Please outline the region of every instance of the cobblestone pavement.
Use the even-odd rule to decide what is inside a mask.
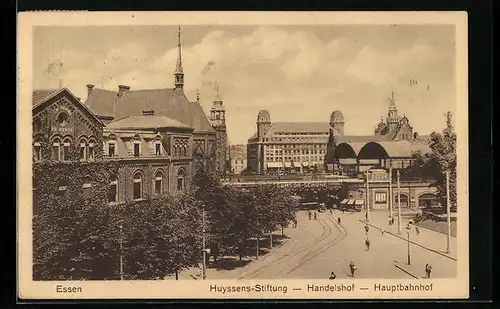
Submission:
[[[336,211],[332,214],[326,212],[320,213],[317,220],[308,220],[306,212],[298,212],[298,228],[285,228],[285,234],[291,238],[278,247],[273,248],[271,252],[251,262],[245,266],[231,270],[223,270],[207,269],[207,279],[279,279],[283,278],[306,279],[327,279],[331,271],[335,272],[337,278],[350,278],[349,265],[350,261],[354,262],[357,268],[354,278],[411,278],[420,279],[425,276],[424,268],[426,263],[430,263],[432,267],[432,278],[447,278],[456,276],[456,262],[453,258],[453,253],[449,256],[438,251],[446,248],[446,238],[440,238],[432,231],[421,229],[418,237],[413,230],[410,239],[416,243],[410,243],[411,264],[407,266],[408,246],[405,229],[406,221],[403,226],[404,232],[401,236],[397,235],[397,220],[394,226],[388,229],[382,222],[389,218],[387,212],[371,213],[370,220],[371,225],[367,236],[364,228],[365,213],[344,213]],[[180,279],[192,279],[199,270],[189,270],[180,274]],[[368,236],[372,245],[368,251],[365,247],[365,240]],[[387,231],[383,235],[378,227],[383,227]],[[341,224],[336,223],[340,216]],[[452,245],[456,245],[457,241],[453,240]]]

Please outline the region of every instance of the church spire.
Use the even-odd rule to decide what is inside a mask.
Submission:
[[[180,26],[178,26],[178,57],[175,72],[174,74],[175,78],[175,86],[176,90],[178,88],[182,89],[184,84],[184,75],[182,65],[181,43],[181,37]]]
[[[217,80],[215,82],[214,88],[215,92],[215,96],[214,101],[221,101],[220,99],[219,92],[219,88]]]

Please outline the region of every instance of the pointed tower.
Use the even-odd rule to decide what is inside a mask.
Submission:
[[[175,83],[175,89],[183,89],[184,81],[184,75],[182,65],[181,41],[181,37],[180,26],[178,26],[178,57],[175,72],[174,74],[175,78],[174,85]]]
[[[394,92],[392,91],[391,97],[390,99],[388,112],[387,121],[387,129],[388,133],[393,132],[397,127],[400,121],[400,117],[398,115],[394,97]]]
[[[219,89],[217,81],[215,83],[215,94],[212,107],[210,111],[210,120],[212,126],[216,132],[216,171],[224,175],[226,174],[226,170],[228,165],[228,152],[229,154],[227,132],[225,121],[225,110],[222,99],[220,98]]]

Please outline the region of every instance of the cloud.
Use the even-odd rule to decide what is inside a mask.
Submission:
[[[255,132],[255,117],[260,109],[268,109],[273,120],[286,121],[328,121],[329,114],[336,109],[342,110],[346,119],[346,134],[371,134],[381,115],[387,114],[387,98],[393,89],[396,93],[397,103],[401,113],[406,113],[418,131],[422,134],[436,127],[428,123],[427,111],[433,109],[440,115],[454,106],[454,61],[452,49],[418,36],[418,31],[412,31],[404,37],[404,29],[398,29],[398,38],[405,38],[404,44],[396,42],[384,30],[375,35],[358,35],[364,31],[351,32],[347,27],[345,31],[334,31],[335,35],[324,34],[309,28],[287,28],[260,26],[244,34],[234,35],[229,30],[208,30],[199,40],[182,47],[182,57],[185,75],[185,92],[194,101],[196,89],[200,89],[202,103],[205,110],[209,109],[214,95],[213,82],[217,79],[227,112],[228,133],[232,143],[243,143]],[[174,71],[178,53],[177,45],[165,46],[163,54],[155,54],[145,43],[136,38],[118,46],[114,44],[101,53],[84,52],[65,47],[53,59],[61,59],[65,66],[61,74],[65,84],[77,95],[85,97],[85,84],[93,83],[100,87],[115,89],[119,83],[130,85],[132,89],[172,87]],[[419,87],[409,87],[409,79],[419,80]],[[43,85],[45,76],[41,73],[35,85]],[[442,116],[431,118],[441,125]],[[92,39],[79,38],[87,41],[90,47]],[[428,83],[433,91],[426,91]]]

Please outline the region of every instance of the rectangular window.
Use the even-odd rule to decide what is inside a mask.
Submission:
[[[90,199],[92,195],[92,185],[90,183],[86,183],[82,185],[83,194],[83,198],[86,200]]]
[[[33,147],[34,153],[34,160],[37,162],[41,160],[41,147],[40,143],[36,142],[35,144],[34,142],[34,149]]]
[[[109,188],[108,202],[116,202],[117,200],[117,185],[114,183],[112,183]]]
[[[160,195],[161,195],[161,187],[162,183],[161,179],[156,179],[155,182],[155,194]]]
[[[52,151],[52,157],[54,161],[60,161],[60,147],[59,143],[54,143],[53,146]]]
[[[134,143],[134,157],[139,157],[139,153],[140,145],[139,143]]]
[[[375,203],[378,204],[385,204],[387,201],[387,194],[384,192],[376,192],[375,195]]]
[[[69,161],[70,151],[70,144],[68,143],[64,143],[63,148],[63,160],[65,161]]]
[[[141,197],[141,183],[139,182],[134,182],[133,185],[133,199],[140,199]]]
[[[81,145],[80,143],[80,160],[85,160],[85,150],[86,146],[83,142]]]
[[[88,152],[88,159],[90,160],[94,159],[94,145],[93,143],[89,143]]]
[[[109,157],[114,157],[115,155],[115,143],[113,142],[114,143],[109,143],[108,146],[108,153]]]
[[[160,143],[156,143],[155,146],[155,152],[157,156],[161,155],[161,145]]]

